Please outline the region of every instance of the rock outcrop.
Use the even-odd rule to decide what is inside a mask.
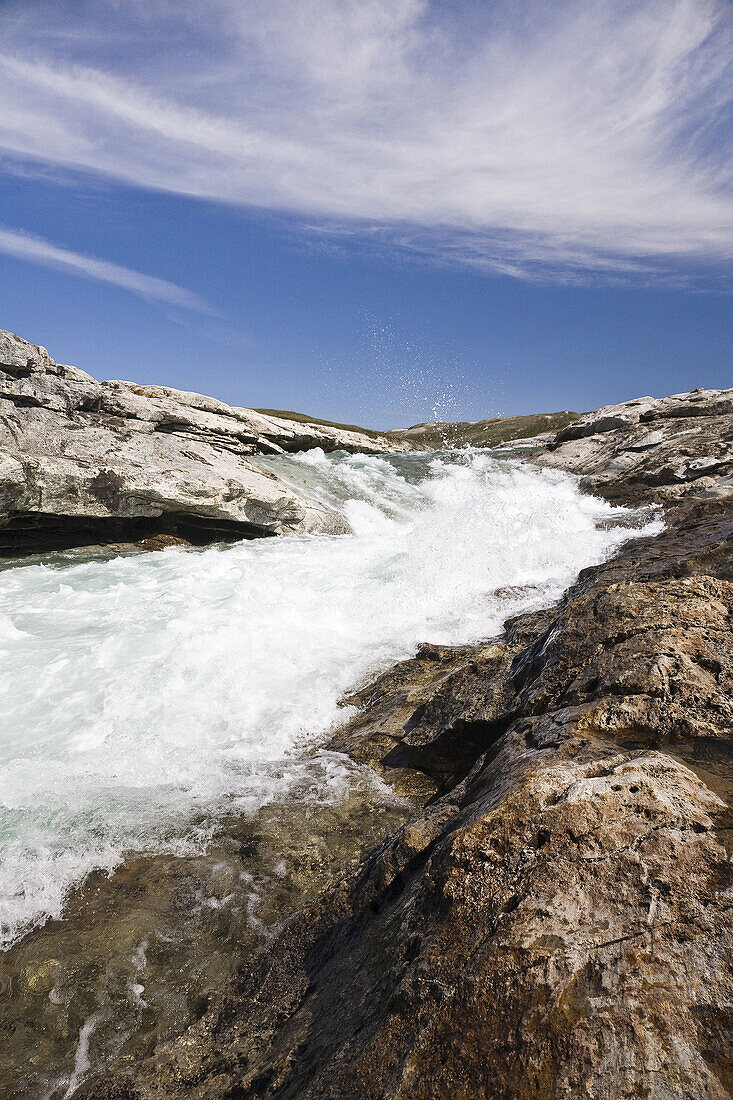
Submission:
[[[557,607],[512,619],[501,639],[470,647],[427,646],[348,700],[359,709],[330,744],[380,772],[408,801],[407,821],[380,844],[354,869],[307,901],[259,955],[237,957],[237,972],[195,1015],[198,1021],[143,1060],[129,1051],[73,1094],[97,1100],[556,1100],[722,1100],[733,1095],[733,881],[730,857],[733,735],[733,390],[641,399],[566,420],[551,438],[542,423],[531,461],[577,473],[584,488],[616,502],[664,506],[665,531],[628,544],[612,561],[584,572]],[[313,446],[359,450],[395,449],[395,441],[233,408],[197,395],[121,382],[99,383],[74,368],[56,366],[44,350],[5,334],[0,337],[0,546],[27,549],[134,535],[192,539],[322,529],[335,521],[326,508],[303,499],[256,463],[256,455]],[[155,865],[126,872],[152,891],[156,874],[175,884],[178,874]]]
[[[372,434],[275,418],[197,394],[121,381],[99,382],[78,368],[56,364],[44,348],[33,345],[8,332],[0,331],[0,556],[95,544],[165,537],[195,543],[289,532],[342,529],[342,520],[325,506],[301,495],[256,461],[256,457],[317,447],[374,453],[395,449],[395,442]]]
[[[686,494],[692,484],[697,494],[719,495],[733,491],[733,390],[698,390],[689,393],[674,395],[661,400],[645,397],[622,404],[599,409],[562,428],[536,460],[540,465],[551,465],[580,475],[582,488],[614,500],[629,502],[674,500]]]
[[[727,396],[692,396],[649,405],[629,424],[611,424],[607,409],[585,436],[578,424],[547,454],[553,464],[578,463],[584,446],[597,488],[616,499],[668,499],[664,533],[630,543],[613,561],[584,572],[557,608],[514,619],[497,644],[468,648],[426,647],[353,699],[365,708],[333,742],[398,782],[418,807],[406,824],[360,866],[291,919],[271,947],[227,987],[197,1024],[137,1067],[120,1064],[82,1095],[108,1100],[192,1097],[295,1100],[519,1100],[586,1097],[595,1100],[722,1100],[733,1095],[733,881],[729,851],[733,778],[733,503],[724,462],[702,478],[675,478],[688,446],[720,458],[729,442]],[[610,473],[605,463],[627,453],[644,456],[653,449],[624,450],[650,430],[662,433],[666,458],[653,468],[643,457]],[[662,404],[665,414],[641,421]]]

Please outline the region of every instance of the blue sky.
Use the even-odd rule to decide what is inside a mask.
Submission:
[[[564,408],[583,409],[641,394],[733,385],[730,283],[733,219],[730,197],[730,130],[725,113],[731,51],[730,5],[712,0],[558,3],[432,3],[424,0],[143,0],[0,1],[0,145],[4,153],[0,184],[0,327],[10,328],[99,377],[125,377],[204,391],[238,404],[299,409],[330,418],[387,426],[434,418],[467,418]]]

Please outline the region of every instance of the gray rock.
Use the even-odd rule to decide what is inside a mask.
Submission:
[[[647,422],[678,417],[701,417],[727,415],[733,413],[733,390],[708,390],[700,388],[688,393],[672,395],[657,401],[642,415],[642,420]]]
[[[638,438],[632,438],[625,446],[624,450],[637,451],[642,451],[650,449],[659,445],[664,441],[664,437],[662,433],[658,431],[646,432]]]
[[[297,532],[345,530],[343,519],[318,501],[302,496],[257,461],[257,456],[316,448],[378,453],[402,448],[398,442],[372,434],[269,416],[193,393],[123,381],[99,382],[83,371],[53,362],[45,348],[28,343],[11,333],[0,330],[0,554],[9,555],[90,544],[131,541],[167,534],[197,544],[219,539]]]
[[[705,476],[726,466],[733,465],[733,454],[729,454],[716,458],[709,456],[698,458],[688,463],[685,469],[684,476],[686,480],[693,480]]]
[[[643,397],[619,405],[607,406],[583,416],[557,433],[557,442],[564,442],[612,431],[619,428],[625,428],[638,423],[643,415],[653,407],[654,399],[650,397]]]
[[[672,501],[689,492],[713,496],[733,490],[733,390],[698,390],[658,400],[648,397],[588,414],[561,430],[550,443],[538,438],[532,460],[539,465],[561,468],[580,476],[582,487],[614,501],[631,503]]]

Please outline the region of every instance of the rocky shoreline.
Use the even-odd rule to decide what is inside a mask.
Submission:
[[[257,457],[316,448],[378,454],[406,446],[385,436],[269,416],[197,394],[123,381],[99,382],[78,368],[56,364],[44,348],[0,329],[0,558],[84,546],[136,543],[152,549],[175,543],[199,545],[217,541],[290,533],[344,531],[343,519],[328,507],[302,496],[273,472],[256,462]]]
[[[659,400],[647,396],[587,414],[561,429],[532,459],[540,465],[556,467],[579,475],[581,488],[613,502],[626,504],[667,503],[692,495],[705,498],[733,493],[733,390],[699,390],[690,393],[675,395]]]
[[[664,532],[629,542],[614,559],[583,573],[557,606],[508,621],[502,639],[474,647],[425,647],[348,700],[360,710],[332,739],[330,747],[379,772],[404,799],[400,810],[382,805],[362,837],[339,838],[340,821],[322,822],[327,851],[283,902],[299,909],[261,950],[238,957],[235,973],[217,962],[199,1009],[181,1014],[182,1034],[162,1033],[153,1053],[122,1051],[103,1077],[79,1078],[77,1096],[110,1100],[159,1100],[164,1097],[419,1100],[566,1098],[721,1098],[733,1096],[733,945],[730,840],[733,777],[733,391],[695,391],[660,401],[645,398],[575,418],[553,435],[525,441],[529,461],[578,474],[585,489],[612,501],[663,509]],[[173,468],[187,435],[198,477],[213,444],[192,439],[193,425],[160,432],[149,417],[173,398],[152,386],[139,396],[128,383],[98,383],[106,401],[144,399],[146,413],[130,442]],[[86,416],[119,417],[119,412],[51,409],[38,396],[56,376],[46,360],[12,382],[15,420],[62,416],[89,429]],[[32,466],[49,488],[69,461],[80,486],[100,452],[41,453],[38,425],[13,443],[21,452],[32,440]],[[176,870],[129,866],[119,887],[148,901]],[[276,485],[258,531],[315,529],[331,520],[305,512],[284,522],[274,503],[285,491]],[[39,513],[4,480],[7,539],[19,546],[19,517]],[[237,505],[222,499],[221,469],[208,475],[206,512],[221,527]],[[34,969],[25,963],[45,1005],[49,977],[37,960],[52,954],[54,929],[43,929]],[[299,426],[298,446],[360,446],[331,432],[331,443]],[[289,446],[270,427],[239,447]],[[115,877],[90,887],[110,894],[100,910],[116,920]],[[248,458],[225,447],[225,460],[250,477]],[[172,497],[138,505],[171,517]],[[215,921],[202,932],[213,953],[222,930]],[[132,476],[119,499],[138,502]],[[258,484],[247,481],[248,499],[265,500]],[[78,439],[108,430],[98,421]],[[196,967],[184,979],[195,994]],[[395,446],[369,437],[372,450]],[[115,510],[96,495],[99,512]],[[277,846],[284,835],[270,823]],[[77,494],[87,512],[91,496]],[[36,387],[23,405],[25,385]]]
[[[731,491],[731,391],[634,404],[573,424],[533,457],[539,463],[584,471],[587,487],[614,500],[665,504],[665,532],[635,541],[607,564],[585,571],[558,607],[509,622],[501,643],[455,651],[427,647],[360,696],[366,710],[333,742],[396,779],[419,806],[409,820],[360,865],[291,919],[273,943],[225,988],[197,1024],[134,1069],[121,1065],[81,1094],[100,1098],[207,1097],[390,1098],[725,1097],[732,1095],[731,1029],[733,1008],[729,803],[733,787],[733,495]]]

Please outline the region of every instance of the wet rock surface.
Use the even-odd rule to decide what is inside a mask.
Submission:
[[[96,1096],[316,1096],[361,1097],[655,1095],[726,1096],[730,1008],[725,966],[727,861],[713,827],[720,804],[690,770],[661,753],[621,754],[585,764],[567,760],[542,768],[516,751],[486,763],[465,787],[409,825],[355,877],[299,915],[240,983],[235,983],[191,1031],[132,1075],[123,1074],[86,1092]]]
[[[733,499],[724,462],[703,477],[678,480],[672,472],[692,448],[721,455],[730,440],[726,394],[668,401],[662,416],[642,402],[638,420],[620,427],[606,409],[591,433],[562,439],[538,461],[585,463],[588,487],[619,500],[667,502],[664,533],[630,543],[610,563],[585,571],[557,608],[514,619],[498,644],[452,649],[428,646],[351,700],[363,707],[334,742],[400,785],[416,807],[407,822],[354,870],[291,919],[268,947],[219,993],[197,1023],[139,1065],[114,1064],[107,1076],[83,1085],[80,1095],[111,1100],[175,1097],[449,1100],[456,1098],[721,1098],[733,1095],[733,898],[730,847],[733,782]],[[607,467],[621,453],[636,456],[619,471]],[[651,422],[664,440],[643,440]]]
[[[408,806],[376,786],[368,772],[352,768],[350,796],[331,803],[323,800],[317,755],[294,794],[297,808],[289,801],[271,803],[253,816],[223,818],[209,843],[188,843],[188,854],[131,854],[111,875],[96,871],[69,899],[62,919],[48,921],[0,956],[0,1096],[10,1099],[42,1097],[59,1100],[114,1058],[133,1065],[200,1018],[221,989],[237,977],[243,965],[270,942],[288,914],[316,896],[333,878],[358,865],[369,849],[392,833],[405,819]]]
[[[400,444],[379,436],[319,424],[279,419],[197,394],[121,381],[99,382],[78,368],[56,364],[46,350],[0,329],[0,557],[81,546],[171,538],[191,544],[293,532],[343,530],[343,521],[334,511],[297,493],[270,470],[257,465],[256,457],[317,447],[374,453],[400,449]]]

